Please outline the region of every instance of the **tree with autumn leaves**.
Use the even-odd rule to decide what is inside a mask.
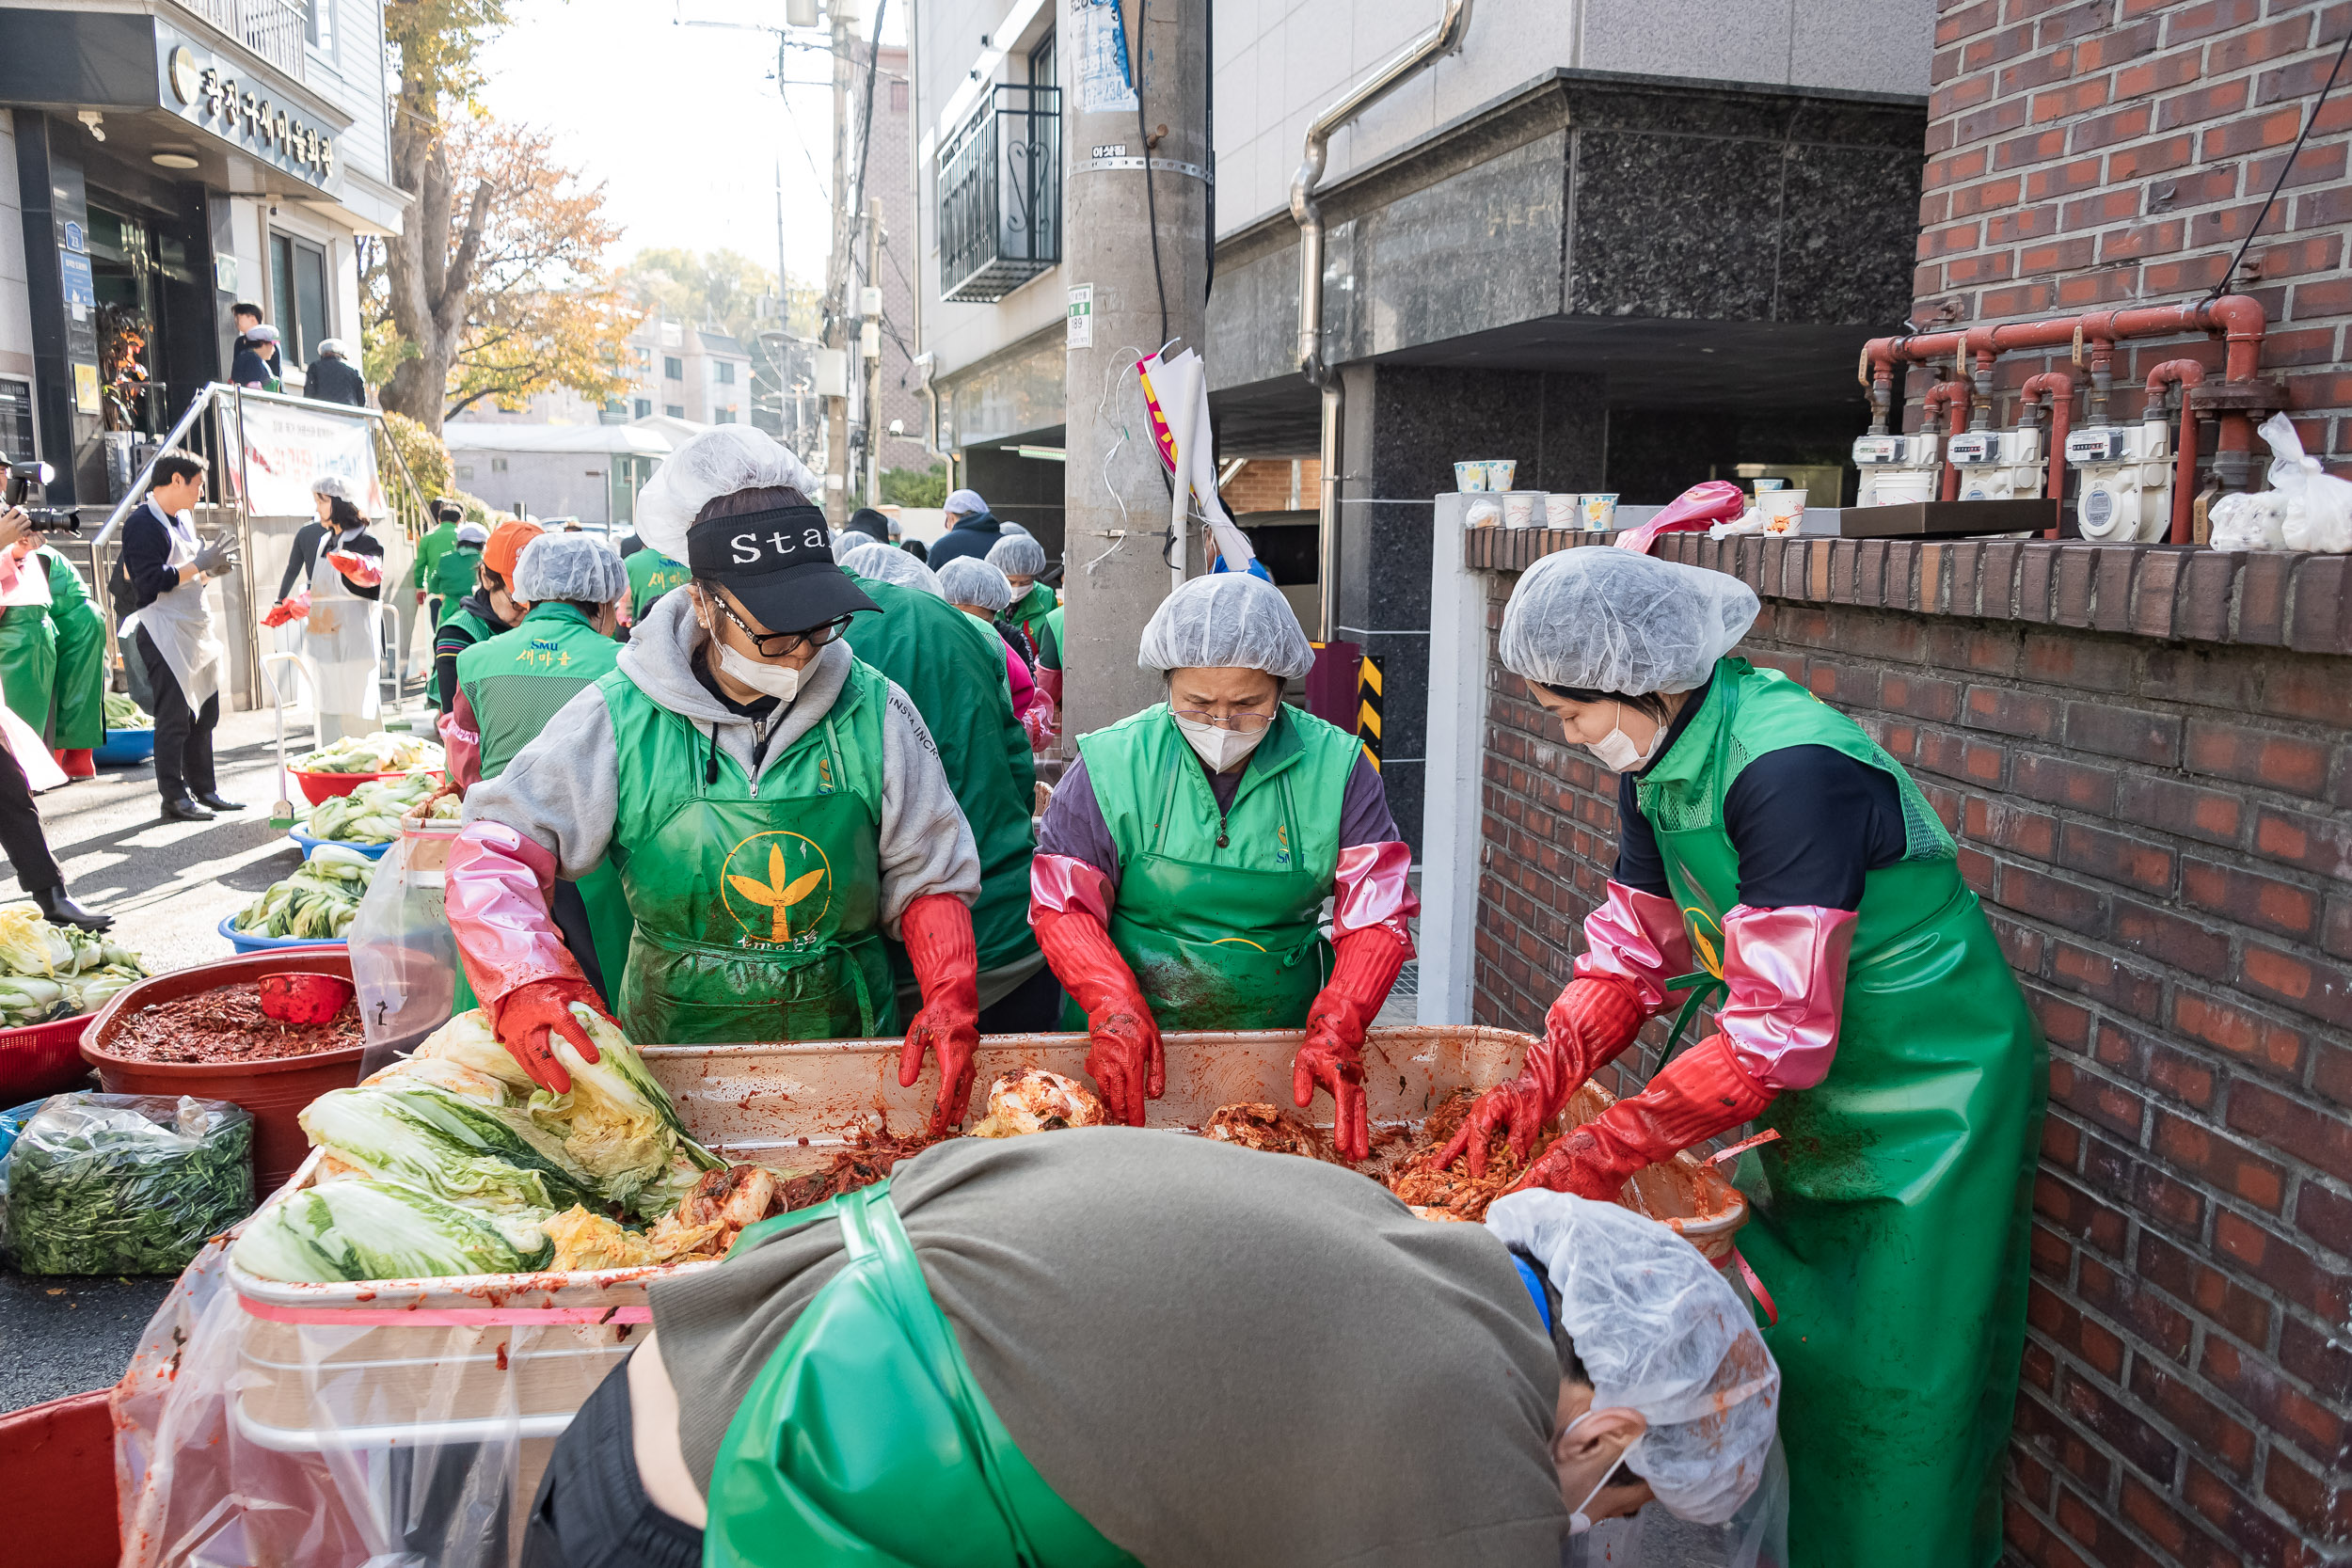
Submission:
[[[368,379],[381,385],[381,404],[437,433],[446,418],[485,400],[516,408],[536,391],[563,385],[598,402],[620,391],[626,339],[641,318],[604,258],[620,230],[603,215],[603,191],[554,159],[548,135],[494,120],[478,101],[480,50],[509,20],[506,0],[389,0],[384,12],[386,36],[400,50],[400,88],[393,106],[391,151],[394,182],[413,195],[402,233],[371,244],[363,268]]]

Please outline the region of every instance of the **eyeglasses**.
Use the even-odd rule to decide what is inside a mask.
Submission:
[[[789,656],[803,647],[821,648],[845,633],[851,622],[851,616],[846,615],[802,631],[768,633],[757,632],[739,615],[723,596],[714,594],[710,597],[721,611],[743,632],[762,658],[772,658]]]
[[[1246,710],[1225,715],[1215,715],[1202,710],[1173,710],[1176,718],[1231,730],[1240,734],[1250,735],[1263,733],[1279,716],[1279,706],[1275,713],[1263,713]]]

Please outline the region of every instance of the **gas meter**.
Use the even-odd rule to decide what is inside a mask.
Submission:
[[[2078,525],[2083,539],[2095,542],[2157,542],[2169,536],[2171,508],[2171,469],[2168,426],[2161,420],[2136,425],[2085,427],[2069,432],[2063,457],[2079,473]]]
[[[1925,502],[1936,499],[1940,476],[1939,436],[1931,432],[1908,435],[1867,435],[1855,439],[1852,457],[1860,474],[1856,504],[1861,507]]]
[[[2041,429],[2033,427],[2001,431],[1969,431],[1950,436],[1946,446],[1950,463],[1960,470],[1960,499],[1966,500],[2032,499],[2042,495],[2044,476]]]

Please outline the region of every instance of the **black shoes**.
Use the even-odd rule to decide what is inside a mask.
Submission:
[[[196,794],[195,799],[199,804],[215,813],[234,813],[246,809],[245,804],[225,800],[216,789]]]
[[[95,932],[107,930],[113,923],[113,916],[86,909],[67,896],[63,885],[34,891],[30,896],[44,918],[55,924],[72,926]]]
[[[215,814],[200,805],[194,799],[185,796],[167,798],[162,802],[161,818],[166,821],[195,822],[215,820]]]

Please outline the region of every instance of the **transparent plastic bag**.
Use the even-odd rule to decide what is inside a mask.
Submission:
[[[2210,548],[2226,552],[2286,548],[2282,527],[2287,509],[2286,497],[2277,490],[2253,493],[2230,493],[2213,502],[2208,515]]]
[[[2284,548],[2329,553],[2352,553],[2352,483],[2328,474],[2317,460],[2306,455],[2293,425],[2284,414],[2274,414],[2258,430],[2275,455],[2267,476],[2273,490],[2285,498],[2280,530]]]
[[[251,1114],[230,1102],[178,1097],[69,1093],[51,1097],[26,1123],[8,1153],[8,1236],[19,1268],[29,1275],[169,1275],[184,1268],[210,1237],[242,1221],[254,1208]]]
[[[366,1049],[362,1060],[362,1077],[378,1070],[448,1022],[453,1013],[458,958],[454,937],[445,911],[443,872],[452,834],[404,832],[378,863],[348,932],[348,948]]]

